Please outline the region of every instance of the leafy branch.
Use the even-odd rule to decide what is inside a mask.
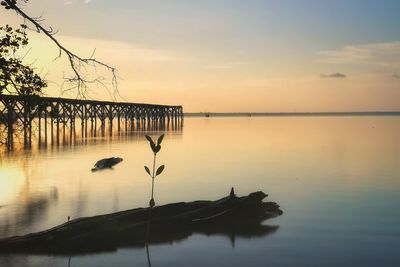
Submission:
[[[10,94],[27,95],[42,95],[42,89],[47,86],[47,82],[41,78],[37,73],[36,75],[34,68],[28,65],[24,65],[21,58],[16,57],[16,52],[27,45],[29,40],[25,32],[27,26],[22,24],[20,28],[14,29],[11,26],[7,25],[4,27],[0,27],[0,94],[6,92]]]

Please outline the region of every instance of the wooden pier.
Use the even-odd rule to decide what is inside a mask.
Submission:
[[[49,97],[6,95],[0,95],[0,125],[2,129],[1,135],[6,135],[7,147],[11,149],[14,142],[13,138],[18,131],[23,137],[24,147],[30,147],[32,143],[33,132],[38,134],[39,144],[44,137],[44,143],[47,144],[48,134],[53,140],[53,135],[57,144],[60,142],[60,134],[64,137],[67,130],[70,131],[69,137],[72,138],[77,123],[80,123],[80,127],[82,134],[82,139],[88,136],[88,128],[96,135],[96,129],[100,128],[105,132],[106,126],[110,135],[114,132],[129,132],[149,124],[153,126],[174,123],[176,124],[183,119],[183,110],[182,106],[173,106],[135,103],[131,103],[104,101],[83,100]]]

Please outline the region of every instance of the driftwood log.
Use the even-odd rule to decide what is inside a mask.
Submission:
[[[148,224],[149,208],[140,208],[109,214],[77,219],[68,222],[48,230],[21,236],[0,239],[0,253],[22,253],[67,255],[113,251],[123,247],[143,247],[146,241],[150,244],[170,243],[185,239],[194,233],[199,233],[209,235],[215,234],[228,236],[234,244],[235,237],[249,237],[264,236],[276,231],[280,226],[269,226],[261,224],[264,220],[281,215],[282,211],[275,202],[262,202],[267,195],[261,191],[252,193],[244,197],[236,197],[232,190],[230,196],[214,201],[196,201],[187,203],[181,202],[154,207],[151,212],[150,233],[146,238],[146,231]]]

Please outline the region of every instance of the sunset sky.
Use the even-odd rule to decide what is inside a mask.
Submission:
[[[400,110],[400,1],[396,0],[270,0],[55,0],[30,0],[24,9],[29,15],[45,17],[43,24],[58,29],[57,37],[68,47],[79,55],[89,56],[96,47],[96,58],[108,63],[118,69],[120,93],[125,101],[170,104],[182,104],[186,112],[260,112]],[[68,65],[62,60],[52,61],[58,54],[57,47],[42,35],[30,31],[32,48],[25,60],[35,65],[38,71],[50,81],[46,94],[58,96],[63,73],[69,73]],[[12,12],[0,9],[0,25],[22,23],[21,18]],[[110,100],[109,94],[103,88],[91,88],[90,97]]]

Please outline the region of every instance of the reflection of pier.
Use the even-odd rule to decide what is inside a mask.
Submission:
[[[103,137],[107,132],[110,136],[115,132],[129,132],[137,130],[163,130],[169,127],[170,123],[173,129],[180,125],[183,117],[183,110],[182,106],[173,106],[145,104],[70,99],[32,96],[0,95],[0,135],[4,136],[8,149],[12,149],[15,135],[23,136],[23,142],[25,147],[31,147],[33,137],[37,134],[39,144],[43,143],[47,144],[49,139],[51,143],[60,144],[60,138],[65,142],[67,134],[71,142],[76,138],[76,123],[81,131],[81,135],[82,139],[97,135],[97,129],[100,129],[100,133]]]

